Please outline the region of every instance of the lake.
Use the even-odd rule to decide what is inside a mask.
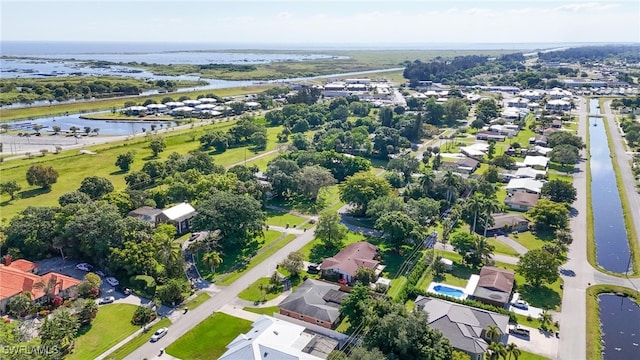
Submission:
[[[640,359],[640,307],[631,298],[618,296],[611,294],[602,294],[598,296],[603,348],[602,359],[605,360]]]

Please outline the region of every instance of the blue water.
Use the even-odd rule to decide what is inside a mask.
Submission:
[[[443,285],[437,285],[433,287],[433,291],[439,294],[450,296],[455,298],[462,299],[464,296],[464,292],[460,290],[451,288]]]
[[[32,133],[33,125],[40,125],[44,126],[42,133],[46,134],[53,131],[53,126],[59,126],[62,131],[69,130],[72,126],[79,127],[83,131],[84,127],[99,128],[99,135],[131,135],[142,132],[144,130],[151,131],[151,125],[155,125],[157,129],[164,127],[176,126],[178,123],[171,121],[114,121],[81,119],[79,114],[73,115],[52,117],[29,120],[22,120],[9,123],[12,129],[18,130],[23,129],[28,133]]]
[[[640,307],[632,299],[625,297],[621,297],[611,294],[602,294],[598,296],[603,347],[602,356],[602,360],[640,359]]]
[[[623,216],[622,207],[613,166],[604,123],[602,118],[589,117],[589,149],[591,156],[590,164],[591,172],[591,189],[592,199],[591,204],[593,212],[596,249],[596,259],[599,265],[607,270],[619,273],[626,273],[629,268],[630,253],[628,239]],[[598,99],[590,99],[590,113],[599,114]]]

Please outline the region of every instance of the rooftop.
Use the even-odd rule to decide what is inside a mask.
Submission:
[[[196,211],[191,205],[185,202],[161,211],[169,220],[176,221],[181,221],[185,219],[194,215]]]

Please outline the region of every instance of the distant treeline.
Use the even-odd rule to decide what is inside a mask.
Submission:
[[[572,48],[557,51],[542,53],[538,53],[539,58],[546,61],[564,61],[568,62],[575,61],[600,61],[609,58],[614,58],[623,59],[630,62],[640,61],[640,45],[606,45],[602,46],[588,46]]]
[[[219,70],[237,72],[246,72],[253,71],[257,70],[257,67],[253,65],[248,65],[226,64],[214,64],[212,63],[210,64],[199,65],[201,70]]]
[[[419,60],[412,62],[407,62],[403,75],[405,78],[409,79],[411,86],[417,85],[419,81],[430,81],[447,84],[468,85],[474,85],[473,77],[482,74],[500,74],[510,70],[514,70],[522,66],[518,63],[524,58],[521,52],[516,54],[504,55],[494,61],[489,61],[487,56],[470,55],[468,56],[459,56],[449,60],[437,58],[429,62],[423,62]]]

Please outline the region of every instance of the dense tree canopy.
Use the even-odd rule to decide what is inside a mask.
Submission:
[[[390,193],[391,189],[390,185],[385,179],[377,177],[370,173],[362,172],[349,177],[340,187],[340,199],[345,202],[352,204],[355,208],[356,213],[361,214],[366,214],[369,202],[375,199],[386,195]]]
[[[576,200],[577,194],[576,188],[574,187],[572,183],[558,179],[554,179],[549,181],[544,184],[541,190],[541,196],[549,199],[555,202],[559,202],[572,203]]]
[[[38,186],[44,189],[49,189],[51,185],[57,182],[58,175],[57,171],[52,168],[54,167],[35,164],[30,166],[27,172],[26,176],[28,184],[34,186]]]

